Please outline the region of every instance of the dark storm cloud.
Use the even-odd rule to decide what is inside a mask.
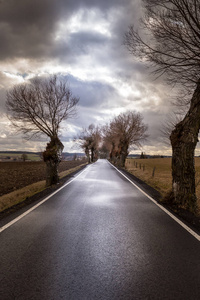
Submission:
[[[55,1],[51,1],[51,6],[48,0],[38,1],[31,1],[21,0],[17,1],[11,0],[7,0],[0,3],[0,37],[1,43],[0,58],[2,59],[18,57],[34,57],[42,54],[45,55],[47,47],[51,45],[51,34],[54,30],[59,14]]]
[[[0,57],[1,60],[6,59],[10,59],[15,57],[36,58],[42,58],[53,55],[54,51],[60,46],[55,41],[53,37],[58,25],[61,20],[66,21],[72,14],[77,12],[79,8],[98,8],[106,13],[107,10],[113,6],[124,5],[123,1],[93,1],[51,0],[6,0],[0,1],[0,38],[1,42]],[[94,42],[94,37],[84,36],[88,41],[92,38]],[[84,34],[82,35],[82,41],[83,43]]]

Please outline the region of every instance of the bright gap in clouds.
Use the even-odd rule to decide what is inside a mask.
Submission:
[[[66,21],[63,21],[58,24],[58,28],[56,33],[55,34],[55,39],[56,41],[60,40],[64,40],[68,41],[67,36],[69,36],[69,34],[72,34],[80,32],[95,32],[103,35],[104,36],[111,37],[110,26],[110,21],[105,19],[105,15],[98,10],[92,9],[88,10],[82,9],[80,9],[77,13],[71,16],[71,18]]]

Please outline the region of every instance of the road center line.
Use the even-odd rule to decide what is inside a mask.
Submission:
[[[22,214],[5,225],[0,228],[0,233],[4,231],[4,230],[8,228],[21,219],[25,216],[27,215],[41,205],[57,193],[68,185],[75,180],[84,172],[85,172],[86,169],[88,169],[88,167],[86,168],[74,178],[68,182],[51,194],[34,206]]]
[[[185,224],[179,219],[171,213],[166,209],[150,196],[146,193],[140,188],[130,179],[119,170],[113,165],[108,161],[110,165],[114,168],[123,176],[133,185],[148,198],[156,205],[167,214],[173,219],[186,230],[192,235],[199,241],[200,241],[200,235],[195,232]]]

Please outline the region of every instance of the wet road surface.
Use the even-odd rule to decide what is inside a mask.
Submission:
[[[44,203],[0,233],[0,300],[16,299],[55,300],[59,299],[80,300],[157,299],[168,299],[195,300],[200,299],[200,242],[191,235],[151,201],[128,181],[105,160],[100,160],[89,166],[74,180]]]

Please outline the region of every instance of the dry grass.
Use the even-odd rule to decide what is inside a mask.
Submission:
[[[0,197],[0,212],[12,206],[24,201],[28,197],[30,197],[39,192],[45,189],[45,181],[39,181],[41,182],[34,183],[18,190],[12,192],[4,195]]]
[[[0,212],[1,212],[6,209],[12,207],[12,206],[22,202],[27,198],[32,196],[42,191],[46,188],[46,182],[47,181],[43,180],[24,187],[15,191],[12,192],[4,195],[0,197]],[[81,164],[83,165],[80,165],[71,169],[59,173],[60,178],[62,178],[70,174],[71,173],[76,171],[80,169],[85,164]]]
[[[160,192],[163,197],[171,190],[172,177],[171,172],[171,158],[158,158],[156,159],[127,159],[125,166],[128,171],[148,184]],[[200,211],[200,158],[195,158],[196,177],[197,189],[196,191],[197,195],[197,203]]]

